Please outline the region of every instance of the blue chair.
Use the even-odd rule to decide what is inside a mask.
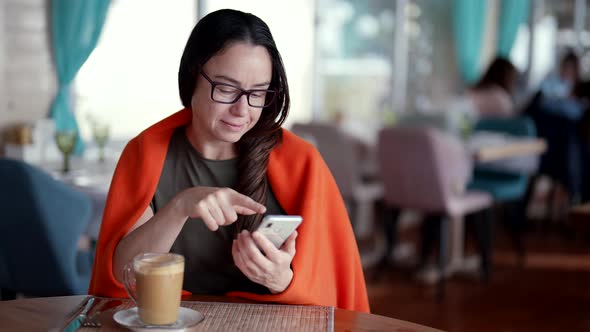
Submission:
[[[522,240],[525,224],[525,212],[531,174],[508,169],[504,170],[488,167],[484,164],[475,166],[472,179],[468,186],[469,189],[485,191],[491,194],[495,202],[511,204],[509,211],[510,215],[508,219],[513,229],[513,234],[515,245],[522,262],[525,253],[525,249]],[[517,117],[515,118],[485,118],[478,121],[474,127],[474,131],[488,131],[499,132],[515,136],[524,137],[536,137],[536,130],[534,122],[529,117]]]
[[[87,293],[93,260],[93,253],[86,251],[78,251],[78,240],[85,230],[91,218],[91,200],[85,195],[62,183],[35,167],[21,161],[0,158],[0,288],[3,294],[14,294],[18,293],[28,296],[54,296],[83,294]]]

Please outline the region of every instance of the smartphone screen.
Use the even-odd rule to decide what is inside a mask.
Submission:
[[[266,215],[257,230],[267,238],[278,248],[280,248],[289,236],[293,233],[303,220],[301,216],[289,215]]]

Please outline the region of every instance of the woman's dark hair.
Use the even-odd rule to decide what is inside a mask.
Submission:
[[[476,89],[483,88],[487,88],[491,86],[499,86],[510,95],[512,96],[514,84],[517,79],[518,72],[515,66],[508,60],[502,57],[496,57],[488,68],[486,72],[480,80],[474,87]]]
[[[237,142],[238,160],[238,178],[237,191],[252,198],[266,206],[266,199],[269,188],[266,173],[270,152],[275,146],[281,142],[282,136],[281,126],[287,117],[290,103],[289,92],[285,70],[280,56],[269,28],[264,21],[252,14],[228,9],[223,9],[208,14],[199,21],[191,33],[182,56],[178,76],[180,97],[184,106],[190,109],[192,97],[197,83],[198,75],[208,60],[230,45],[235,42],[245,42],[253,45],[265,47],[270,56],[272,64],[272,78],[268,89],[276,91],[273,103],[262,110],[260,118],[256,125]],[[262,215],[240,216],[236,223],[238,233],[243,229],[254,230],[261,221]]]
[[[579,74],[580,62],[579,57],[573,49],[568,49],[565,53],[561,60],[560,65],[560,71],[563,71],[567,66],[571,66],[573,68],[573,72],[575,76],[573,79],[574,79],[574,84],[576,84],[580,79],[580,72]]]
[[[561,65],[562,65],[570,63],[577,66],[578,64],[579,66],[579,58],[575,51],[572,49],[568,49],[565,53],[563,57],[562,56]]]

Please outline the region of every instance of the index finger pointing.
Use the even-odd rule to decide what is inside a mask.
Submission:
[[[232,205],[241,207],[261,214],[266,212],[266,207],[263,205],[257,202],[251,198],[242,194],[235,192],[236,193],[232,195],[231,199]]]

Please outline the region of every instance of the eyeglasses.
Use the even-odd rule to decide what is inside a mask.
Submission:
[[[232,104],[238,101],[242,95],[246,95],[248,104],[252,107],[263,108],[271,105],[274,100],[276,94],[274,90],[255,89],[249,90],[244,90],[238,87],[229,84],[216,82],[212,81],[204,72],[200,71],[200,73],[211,85],[211,99],[216,102],[224,104]]]

